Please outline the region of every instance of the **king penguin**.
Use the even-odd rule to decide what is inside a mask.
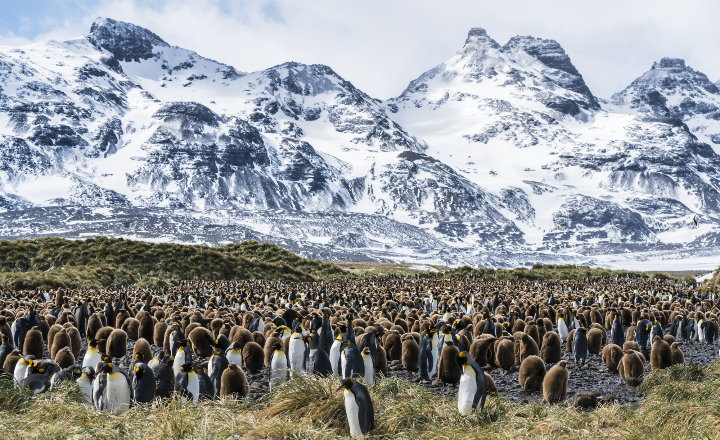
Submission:
[[[153,370],[148,365],[143,362],[136,362],[133,367],[131,384],[132,390],[132,399],[135,404],[140,403],[146,403],[150,402],[155,398],[156,392],[156,385]]]
[[[611,330],[611,343],[618,345],[616,346],[622,347],[625,341],[625,335],[623,331],[623,326],[619,314],[615,313],[613,322]]]
[[[585,327],[580,327],[582,328],[576,330],[573,337],[573,352],[576,362],[584,365],[585,361],[587,358],[588,348],[588,344]]]
[[[217,348],[211,357],[208,364],[208,374],[213,386],[213,397],[219,397],[220,392],[222,375],[224,371],[230,365],[222,349]]]
[[[357,347],[352,341],[349,340],[344,342],[346,346],[341,356],[341,367],[343,378],[352,378],[363,377],[365,373],[364,363],[360,352]]]
[[[431,373],[433,369],[433,366],[436,362],[433,349],[433,339],[430,332],[426,331],[421,334],[419,349],[419,362],[420,380],[430,381],[432,377]]]
[[[192,400],[197,402],[199,398],[199,381],[196,373],[191,363],[186,363],[178,367],[179,372],[175,377],[175,391],[181,396],[183,400]]]
[[[364,365],[364,371],[365,369],[364,376],[365,382],[370,386],[374,385],[375,369],[373,363],[373,361],[369,347],[365,347],[361,353]]]
[[[332,370],[333,375],[341,376],[341,357],[342,339],[342,335],[338,335],[335,339],[330,349],[329,355],[329,359]]]
[[[460,380],[458,391],[458,409],[461,414],[466,415],[470,414],[474,410],[483,409],[486,400],[487,390],[485,374],[478,364],[468,357],[466,352],[460,352],[457,356],[457,363],[461,366],[462,374]]]
[[[308,373],[311,374],[323,377],[327,377],[333,374],[332,367],[328,355],[325,351],[318,347],[317,340],[320,338],[313,338],[310,336],[306,336],[306,340],[308,343],[310,350],[308,362]]]
[[[95,377],[94,367],[83,367],[81,375],[76,381],[83,394],[88,405],[92,405],[93,401],[93,381]]]
[[[375,427],[374,407],[367,388],[352,378],[345,378],[338,390],[342,389],[344,392],[344,398],[346,414],[350,430],[350,434],[353,438],[360,437],[372,431]]]
[[[101,361],[101,354],[97,346],[99,343],[105,340],[92,339],[88,339],[88,347],[84,356],[82,366],[84,368],[89,367],[96,368]]]
[[[568,338],[569,331],[567,326],[563,317],[559,316],[557,319],[557,325],[558,335],[559,335],[563,345],[564,344],[565,344]]]
[[[230,363],[234,363],[240,368],[242,368],[243,364],[242,350],[240,342],[234,342],[226,349],[225,356],[229,364]]]
[[[303,334],[303,329],[301,325],[295,327],[295,331],[291,336],[289,343],[288,358],[290,368],[293,374],[301,374],[307,372],[307,361],[309,352],[308,345]]]
[[[277,342],[273,345],[274,351],[271,358],[270,373],[270,390],[281,383],[287,381],[289,378],[289,368],[286,354],[284,353],[282,342]]]
[[[104,362],[99,365],[98,373],[95,379],[93,389],[93,398],[95,405],[98,409],[120,414],[125,412],[130,408],[131,396],[131,388],[128,377],[124,371],[114,371],[112,363]]]

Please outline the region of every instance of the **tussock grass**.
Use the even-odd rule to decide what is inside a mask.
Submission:
[[[647,395],[638,407],[610,404],[591,412],[581,411],[567,405],[525,404],[512,402],[502,397],[488,397],[485,409],[469,416],[457,413],[456,400],[436,395],[422,386],[396,378],[382,378],[370,390],[375,405],[376,429],[369,438],[418,440],[463,439],[536,439],[541,438],[574,439],[630,439],[719,438],[720,419],[720,361],[707,367],[679,366],[648,375],[642,389]],[[0,381],[0,431],[5,438],[48,438],[59,439],[90,438],[132,439],[141,438],[196,439],[204,438],[283,439],[346,439],[349,433],[345,418],[343,394],[336,391],[340,380],[333,378],[317,379],[301,376],[279,386],[258,402],[242,400],[207,401],[195,404],[175,398],[133,408],[121,416],[111,415],[82,404],[82,396],[74,384],[63,385],[53,392],[31,398],[6,379]]]

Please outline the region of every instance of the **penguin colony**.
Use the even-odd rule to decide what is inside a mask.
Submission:
[[[483,407],[486,395],[496,390],[494,380],[483,368],[519,369],[519,384],[528,392],[541,392],[548,403],[562,403],[568,395],[569,367],[582,369],[589,356],[601,357],[609,372],[633,387],[641,383],[648,364],[654,370],[685,362],[680,343],[718,344],[719,296],[697,290],[693,286],[667,281],[608,279],[547,282],[497,282],[437,279],[389,278],[371,281],[293,284],[261,281],[189,282],[160,290],[66,291],[9,291],[0,293],[0,366],[20,384],[38,393],[49,391],[60,380],[76,381],[90,405],[120,414],[132,406],[176,394],[189,401],[249,395],[248,375],[268,370],[270,391],[297,375],[338,376],[343,391],[351,434],[356,437],[373,430],[374,414],[368,390],[379,376],[388,374],[388,363],[399,363],[423,383],[433,382],[458,386],[458,411],[467,414]],[[117,362],[127,353],[130,340],[132,363],[126,372]],[[564,351],[572,354],[569,361],[561,360]]]

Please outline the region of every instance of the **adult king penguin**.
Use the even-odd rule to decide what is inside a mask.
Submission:
[[[342,389],[344,393],[345,409],[351,436],[355,438],[360,437],[375,429],[374,407],[367,388],[352,378],[345,378],[338,390]]]
[[[485,374],[478,364],[468,357],[466,352],[460,352],[457,356],[457,362],[461,367],[462,371],[458,391],[458,409],[461,414],[466,415],[470,414],[473,410],[482,409],[486,400],[487,388],[485,378]]]
[[[279,385],[279,384],[288,380],[290,372],[287,357],[283,349],[283,346],[281,342],[277,342],[273,345],[274,351],[271,358],[270,369],[270,391],[275,386]]]
[[[120,414],[125,412],[130,408],[131,394],[131,386],[127,374],[122,371],[114,371],[112,363],[103,362],[99,366],[98,373],[95,379],[93,389],[93,398],[95,405],[98,409]]]

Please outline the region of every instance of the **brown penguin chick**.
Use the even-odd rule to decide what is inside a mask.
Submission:
[[[62,349],[66,347],[71,348],[72,343],[69,335],[63,330],[61,330],[54,335],[52,347],[50,349],[50,355],[52,360],[54,360],[57,353]]]
[[[539,334],[538,327],[533,323],[526,325],[524,333],[530,336],[535,342],[538,347],[540,346],[541,342]]]
[[[403,367],[408,371],[417,372],[419,365],[419,347],[413,336],[409,334],[405,334],[407,335],[403,335],[402,342],[402,354],[401,358]]]
[[[641,359],[638,353],[632,350],[624,350],[624,355],[618,368],[618,371],[622,379],[630,386],[637,386],[642,382],[644,373],[644,363]]]
[[[443,348],[440,357],[438,368],[438,377],[440,381],[446,384],[455,384],[459,382],[462,375],[462,372],[457,361],[457,357],[459,353],[458,348],[448,341]]]
[[[99,340],[97,347],[101,353],[107,353],[107,341],[111,334],[114,330],[114,328],[110,326],[105,326],[96,332],[95,339]]]
[[[184,335],[186,339],[189,339],[189,336],[192,331],[197,328],[202,328],[201,324],[197,322],[191,322],[185,327],[184,328]]]
[[[168,327],[167,323],[164,321],[160,321],[154,325],[152,338],[153,344],[157,347],[164,347],[164,339],[165,333]]]
[[[608,369],[610,373],[616,373],[619,365],[623,356],[623,352],[622,348],[615,344],[608,344],[603,348],[602,353],[602,359]]]
[[[474,360],[480,367],[485,367],[488,363],[488,356],[494,356],[493,350],[495,341],[498,339],[488,335],[484,335],[484,337],[478,338],[471,344],[469,352],[470,358]]]
[[[47,342],[48,346],[48,348],[52,347],[53,341],[54,341],[54,337],[58,332],[63,330],[62,326],[58,324],[53,324],[50,328],[48,332]]]
[[[552,364],[559,362],[562,356],[561,347],[562,343],[558,334],[553,331],[545,332],[542,343],[542,347],[540,355],[544,362]]]
[[[246,377],[243,371],[233,361],[223,372],[221,377],[220,396],[222,398],[226,398],[235,396],[237,398],[242,398],[247,397],[249,390],[249,385]]]
[[[576,330],[577,329],[572,329],[568,334],[568,335],[566,343],[566,352],[571,353],[572,353],[573,341],[574,334]]]
[[[125,320],[120,328],[128,335],[128,339],[135,340],[139,339],[139,320],[130,317]]]
[[[116,309],[116,315],[115,324],[114,322],[115,329],[121,329],[124,323],[124,321],[130,317],[129,313],[126,310],[122,309],[118,311]]]
[[[154,335],[154,329],[155,323],[152,317],[148,312],[142,312],[138,315],[140,316],[137,320],[139,321],[138,334],[138,339],[142,338],[148,341],[153,341]]]
[[[15,369],[17,363],[22,356],[22,354],[19,349],[15,349],[7,355],[4,362],[3,366],[3,370],[8,373],[12,375]]]
[[[515,355],[514,351],[515,343],[512,339],[508,338],[504,338],[495,344],[495,361],[498,367],[507,370],[511,369],[515,364]]]
[[[551,404],[560,403],[566,399],[569,373],[566,367],[567,361],[565,360],[561,360],[548,371],[543,381],[543,394],[545,401]]]
[[[266,337],[260,332],[257,331],[252,333],[253,339],[253,341],[260,345],[261,347],[265,345]]]
[[[639,344],[635,341],[629,340],[630,341],[626,341],[623,345],[623,351],[626,350],[633,350],[639,352],[640,350]]]
[[[513,336],[514,345],[515,365],[518,366],[521,364],[520,353],[522,335],[525,333],[520,332],[516,332]]]
[[[170,354],[171,348],[171,336],[175,329],[180,329],[179,324],[169,323],[165,331],[163,338],[163,342],[162,346],[164,354]]]
[[[498,394],[497,386],[496,385],[493,378],[487,372],[483,372],[485,377],[487,394],[497,396]]]
[[[88,320],[86,332],[86,339],[95,339],[97,331],[103,327],[102,321],[97,313],[92,314]]]
[[[65,301],[65,293],[63,289],[61,288],[56,292],[55,301],[55,306],[58,307],[62,307]]]
[[[543,380],[546,374],[546,368],[544,363],[540,357],[532,355],[526,358],[521,362],[518,381],[525,391],[537,391],[542,388]]]
[[[207,328],[201,327],[197,327],[191,331],[188,337],[192,344],[193,352],[200,357],[208,357],[212,355],[214,350],[214,342],[215,340],[212,333]]]
[[[539,356],[539,350],[537,345],[534,339],[527,334],[523,334],[521,338],[520,356],[521,362],[521,366],[523,360],[530,356]]]
[[[264,363],[264,350],[260,345],[254,342],[247,342],[242,351],[243,360],[244,366],[250,374],[255,374],[262,370]]]
[[[665,334],[663,338],[668,344],[672,346],[672,344],[676,342],[675,337],[669,334]]]
[[[54,361],[61,369],[64,369],[75,364],[75,358],[70,348],[71,347],[63,347],[56,355]]]
[[[634,341],[634,334],[636,326],[634,325],[633,325],[629,327],[627,331],[625,340],[628,341]]]
[[[603,326],[601,324],[595,323],[596,324],[592,324],[591,329],[596,329],[600,331],[601,337],[601,347],[603,347],[607,342],[607,332]]]
[[[586,335],[588,343],[588,354],[600,354],[602,348],[602,344],[603,332],[596,328],[591,328]]]
[[[675,364],[684,365],[685,361],[684,360],[684,355],[677,342],[673,342],[670,346],[671,351],[672,365],[677,365]]]
[[[42,359],[44,351],[44,343],[41,331],[37,327],[33,327],[30,331],[28,331],[25,337],[23,348],[23,352],[25,356],[32,355],[37,359]]]
[[[70,336],[71,344],[70,346],[74,356],[77,358],[79,357],[82,347],[82,338],[78,329],[74,326],[68,325],[64,331]]]
[[[110,334],[106,342],[106,353],[112,358],[122,358],[127,352],[127,334],[123,330],[119,329],[114,329]]]
[[[0,333],[12,339],[12,334],[11,329],[9,323],[8,325],[7,317],[0,315]]]
[[[264,364],[266,367],[270,367],[272,356],[275,351],[274,344],[277,342],[281,342],[277,336],[273,334],[268,337],[264,346]]]
[[[144,338],[139,338],[135,343],[133,349],[133,354],[138,353],[143,353],[143,358],[145,363],[149,362],[153,357],[150,345]]]
[[[402,360],[402,344],[401,335],[396,331],[391,331],[386,333],[383,339],[383,346],[385,349],[387,358],[391,361]]]
[[[388,369],[387,358],[386,353],[383,347],[379,346],[377,347],[378,355],[378,359],[377,363],[376,374],[381,374],[384,376],[388,376]]]
[[[655,336],[653,342],[650,358],[651,367],[653,371],[659,369],[663,369],[672,366],[672,354],[670,346],[659,336]]]
[[[524,323],[526,322],[521,319],[517,319],[514,323],[512,329],[511,334],[515,334],[519,332],[524,332],[526,324]]]
[[[250,342],[254,342],[254,340],[251,332],[245,328],[239,326],[235,326],[231,331],[229,339],[231,343],[234,342],[239,342],[243,348],[246,343]]]
[[[588,410],[595,409],[602,398],[602,393],[598,391],[590,391],[584,390],[576,393],[572,398],[572,404],[576,407],[582,409]]]

